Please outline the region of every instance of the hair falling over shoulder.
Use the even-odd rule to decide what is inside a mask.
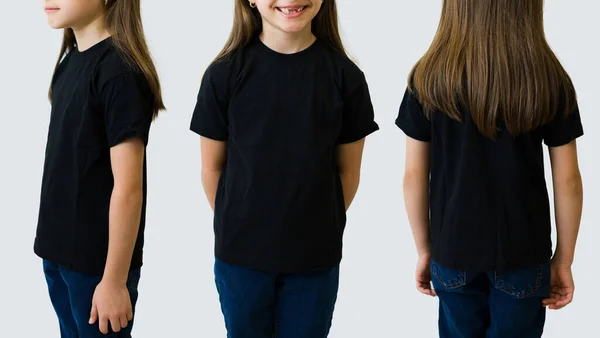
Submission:
[[[428,117],[434,111],[441,112],[456,120],[462,120],[461,110],[467,108],[479,130],[492,139],[497,135],[498,123],[502,123],[512,135],[527,133],[550,121],[559,113],[568,114],[576,100],[576,94],[570,78],[546,41],[543,24],[543,0],[444,0],[441,18],[436,35],[429,49],[414,67],[409,78],[409,88],[415,89]]]
[[[131,66],[137,69],[143,73],[153,94],[154,99],[153,106],[153,119],[157,116],[160,111],[165,109],[162,97],[161,87],[157,72],[146,42],[142,24],[140,0],[108,0],[106,4],[105,20],[107,29],[112,37],[113,42],[117,50]],[[57,68],[66,53],[70,52],[76,45],[76,41],[73,29],[67,28],[64,32],[63,40],[56,66]],[[52,89],[50,88],[49,96]]]
[[[262,29],[262,19],[258,9],[250,7],[248,0],[235,0],[235,5],[233,25],[230,35],[224,47],[215,60],[216,61],[228,58],[232,53],[248,44],[253,39],[261,33]],[[332,48],[346,55],[345,49],[343,45],[339,30],[336,1],[334,0],[325,0],[319,12],[312,22],[312,32],[317,38],[326,43]]]

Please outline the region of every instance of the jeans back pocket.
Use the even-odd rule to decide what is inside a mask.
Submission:
[[[541,264],[534,267],[499,273],[498,272],[494,273],[494,277],[495,287],[500,290],[517,299],[521,299],[534,296],[538,290],[540,290],[544,284],[544,282],[549,283],[549,263]]]
[[[458,271],[443,267],[436,262],[432,260],[430,266],[432,274],[434,278],[433,283],[435,288],[436,286],[441,287],[447,290],[460,288],[466,286],[466,271]]]

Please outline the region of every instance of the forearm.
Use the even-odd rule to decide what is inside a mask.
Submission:
[[[143,199],[143,192],[141,187],[126,191],[122,191],[116,188],[113,191],[110,202],[109,221],[109,240],[107,260],[103,277],[102,279],[124,284],[127,280],[134,248],[137,238],[139,229]]]
[[[416,247],[419,255],[430,253],[429,222],[429,179],[428,175],[422,174],[407,174],[404,179],[404,195],[406,208]]]
[[[360,180],[360,172],[354,173],[350,173],[340,172],[340,176],[342,185],[344,202],[345,202],[345,210],[348,210],[357,192],[359,186]]]
[[[214,212],[215,206],[216,196],[218,187],[218,183],[222,173],[222,170],[202,170],[202,182],[205,193],[211,207]]]
[[[555,257],[560,263],[569,264],[573,262],[576,243],[578,235],[582,213],[583,193],[582,180],[580,175],[577,175],[568,180],[556,182],[554,184],[555,208],[555,214],[557,230],[557,245]]]

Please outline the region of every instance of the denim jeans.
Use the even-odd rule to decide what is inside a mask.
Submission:
[[[129,322],[128,326],[117,333],[111,332],[109,323],[109,335],[102,334],[99,329],[98,320],[94,325],[90,325],[89,321],[92,304],[93,295],[97,285],[101,282],[102,276],[93,276],[71,271],[51,262],[44,260],[43,267],[47,283],[52,304],[58,317],[61,335],[62,338],[104,338],[108,337],[117,338],[130,338],[133,320]],[[130,272],[127,283],[127,287],[131,298],[131,302],[134,309],[138,296],[138,285],[140,277],[140,268]]]
[[[229,338],[324,338],[328,336],[331,325],[334,308],[337,297],[339,274],[339,266],[325,271],[295,274],[283,274],[271,273],[244,268],[217,260],[214,267],[216,284]]]
[[[546,310],[542,305],[542,300],[550,295],[550,263],[541,264],[535,267],[500,273],[493,272],[483,273],[467,271],[458,271],[446,268],[433,261],[431,262],[432,282],[440,301],[439,314],[439,333],[441,338],[538,338],[542,336],[545,320]]]

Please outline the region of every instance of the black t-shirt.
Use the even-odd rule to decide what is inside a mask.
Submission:
[[[279,272],[303,272],[333,267],[341,261],[342,239],[346,218],[341,182],[337,166],[336,147],[340,144],[358,141],[377,130],[368,88],[364,75],[354,63],[319,40],[303,51],[293,54],[280,54],[268,48],[257,38],[252,43],[236,52],[230,58],[212,64],[204,75],[190,129],[207,138],[227,142],[227,162],[218,185],[215,214],[216,258],[227,262],[256,269]]]
[[[441,112],[434,112],[427,120],[416,94],[406,91],[396,123],[411,138],[430,143],[431,154],[430,167],[430,230],[432,258],[447,267],[464,270],[486,271],[516,269],[541,263],[549,259],[552,253],[551,236],[551,214],[544,172],[543,142],[552,147],[564,145],[582,135],[583,130],[577,105],[567,119],[561,113],[551,122],[528,134],[514,137],[505,130],[500,130],[495,141],[480,134],[467,109],[464,113],[463,122],[457,122]]]
[[[108,249],[109,207],[114,182],[111,167],[110,148],[129,138],[141,138],[146,145],[153,112],[152,107],[153,97],[144,75],[130,67],[115,49],[111,37],[82,52],[75,49],[66,55],[56,71],[52,85],[52,106],[42,183],[39,219],[34,248],[36,254],[42,258],[79,272],[93,274],[103,274]],[[146,198],[146,167],[144,158],[144,198],[140,228],[131,263],[131,270],[142,266],[142,253]]]

